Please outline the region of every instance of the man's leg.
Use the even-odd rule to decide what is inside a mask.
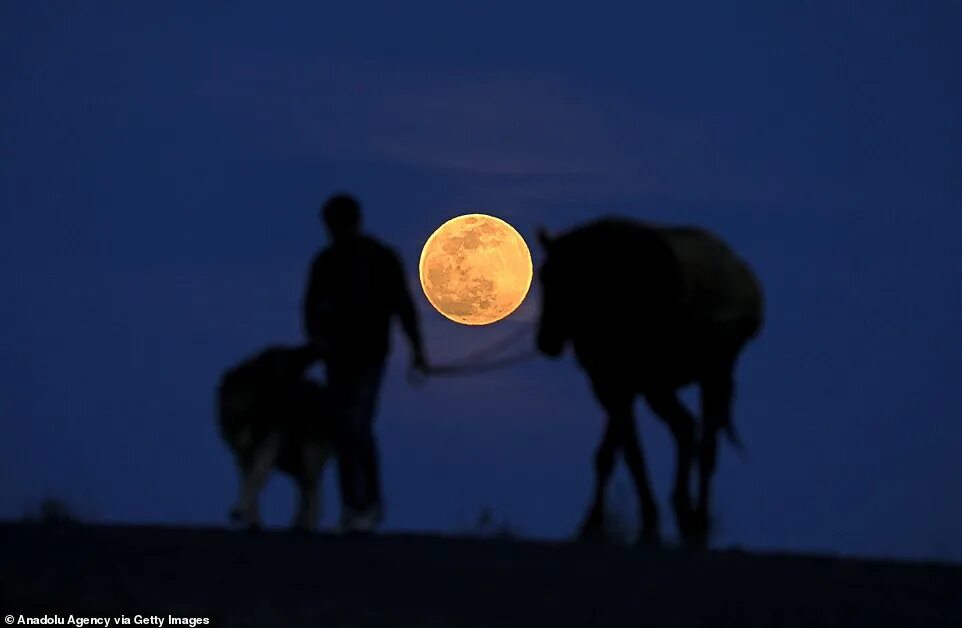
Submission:
[[[379,522],[382,514],[382,500],[379,467],[379,458],[376,440],[373,430],[373,425],[376,415],[378,395],[383,373],[383,363],[363,370],[358,382],[357,393],[359,431],[358,454],[360,475],[359,497],[365,511],[375,522]]]
[[[346,522],[355,516],[364,505],[358,500],[359,454],[354,416],[353,382],[349,371],[341,367],[329,364],[327,377],[336,424],[336,448],[338,472],[342,506],[342,521]]]
[[[329,384],[333,393],[338,417],[338,445],[339,471],[344,509],[343,524],[345,528],[362,529],[373,527],[380,518],[380,491],[377,454],[373,433],[373,422],[379,388],[384,368],[383,363],[371,365],[329,369]]]

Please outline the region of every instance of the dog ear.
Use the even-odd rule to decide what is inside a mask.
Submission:
[[[538,238],[540,243],[542,247],[545,251],[550,252],[552,248],[554,243],[554,239],[547,230],[544,226],[538,228]]]

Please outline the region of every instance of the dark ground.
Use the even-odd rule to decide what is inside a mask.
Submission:
[[[61,525],[0,524],[0,614],[145,615],[205,616],[219,626],[667,626],[927,626],[962,626],[962,566],[743,553],[734,551],[697,552],[401,535],[352,540],[328,535],[299,536],[280,532],[250,534],[219,529]]]

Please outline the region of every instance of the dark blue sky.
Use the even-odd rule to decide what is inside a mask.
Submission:
[[[431,310],[413,280],[419,247],[437,224],[463,210],[487,211],[511,221],[530,240],[539,223],[559,230],[607,213],[711,226],[752,261],[767,288],[768,328],[743,356],[736,413],[749,458],[723,450],[716,495],[720,545],[962,559],[962,354],[960,350],[962,199],[962,8],[957,2],[872,2],[676,3],[660,9],[565,2],[466,6],[455,3],[343,3],[336,9],[283,10],[246,2],[175,9],[129,3],[0,4],[0,409],[0,517],[16,517],[45,496],[62,497],[89,517],[112,521],[221,522],[236,487],[235,470],[214,426],[213,391],[222,369],[270,342],[299,340],[298,308],[309,258],[325,239],[316,219],[317,204],[333,190],[348,189],[362,197],[370,230],[394,244],[405,259],[422,312],[430,357],[443,362],[510,332],[537,314],[536,292],[512,319],[488,329],[459,328]],[[390,528],[463,531],[485,506],[533,537],[571,534],[588,500],[602,417],[573,361],[542,361],[474,379],[435,380],[413,389],[403,379],[406,351],[398,351],[384,389],[380,420]],[[641,430],[659,494],[667,494],[674,454],[666,430],[639,406]],[[286,522],[294,492],[279,478],[268,486],[267,520]],[[335,517],[337,497],[327,478],[328,523]],[[623,475],[615,495],[631,495]]]

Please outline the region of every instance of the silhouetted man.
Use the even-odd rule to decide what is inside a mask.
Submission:
[[[328,384],[331,392],[338,424],[338,460],[342,505],[342,528],[348,531],[372,529],[382,517],[378,456],[372,428],[378,393],[389,348],[391,319],[396,314],[412,347],[414,367],[424,371],[426,366],[417,316],[398,256],[391,248],[360,232],[361,214],[358,202],[349,195],[335,195],[327,201],[321,212],[331,238],[331,245],[318,254],[313,262],[304,303],[304,321],[307,335],[326,361]]]

